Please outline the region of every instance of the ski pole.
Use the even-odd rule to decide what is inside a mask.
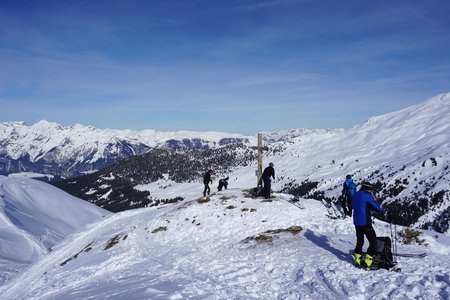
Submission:
[[[398,253],[397,246],[397,225],[395,222],[394,227],[394,231],[395,243],[394,241],[395,247],[395,253]],[[397,258],[396,256],[396,260],[397,262]]]

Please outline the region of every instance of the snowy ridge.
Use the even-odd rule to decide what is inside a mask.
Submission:
[[[6,175],[11,173],[27,171],[27,172],[46,173],[68,177],[103,168],[125,158],[147,152],[153,148],[180,148],[207,149],[231,143],[247,142],[253,137],[246,137],[239,134],[235,134],[216,132],[193,132],[189,131],[167,132],[159,132],[152,130],[133,131],[129,130],[98,129],[91,126],[85,126],[78,124],[71,126],[63,126],[59,124],[43,120],[29,126],[22,122],[10,122],[0,123],[0,174]]]
[[[325,208],[316,200],[300,199],[303,210],[288,202],[289,195],[278,194],[270,201],[249,198],[246,191],[232,189],[213,195],[207,199],[191,199],[178,204],[157,208],[146,208],[127,211],[110,216],[68,237],[51,252],[17,278],[0,289],[0,293],[7,299],[84,299],[88,298],[153,299],[378,299],[413,299],[417,297],[427,299],[447,299],[450,294],[450,281],[448,276],[450,241],[448,235],[425,234],[424,239],[428,246],[398,244],[399,251],[407,253],[428,252],[428,257],[419,260],[412,258],[398,258],[398,266],[403,269],[399,274],[383,270],[369,272],[354,267],[351,252],[355,244],[354,229],[350,219],[331,220],[325,216]],[[379,236],[389,236],[390,228],[388,224],[377,221],[374,226]]]
[[[204,142],[205,146],[213,147],[219,144],[222,139],[231,138],[244,139],[243,135],[217,132],[194,132],[188,131],[166,132],[159,132],[152,130],[133,131],[129,130],[98,129],[94,127],[77,124],[70,126],[63,126],[57,123],[42,120],[28,127],[24,122],[10,122],[0,123],[0,141],[6,144],[4,151],[12,158],[16,159],[29,154],[31,161],[35,162],[53,149],[58,148],[57,161],[63,161],[74,152],[92,149],[98,149],[90,159],[90,162],[94,162],[102,157],[108,146],[123,141],[133,144],[143,144],[150,148],[156,148],[165,146],[167,141],[189,139],[189,140],[198,139]],[[118,151],[117,147],[109,150],[112,151]],[[10,139],[13,143],[7,143]]]
[[[344,131],[344,129],[333,129],[335,130],[327,129],[293,129],[289,130],[275,132],[263,132],[263,139],[265,142],[270,144],[280,142],[287,142],[292,143],[295,141],[302,140],[306,137],[310,141],[317,137],[330,136],[340,132]]]
[[[10,268],[8,273],[1,272],[0,283],[16,272],[14,265],[26,265],[34,262],[49,251],[49,249],[59,242],[66,236],[84,225],[110,213],[87,202],[76,198],[48,184],[35,180],[23,178],[11,178],[0,176],[0,265],[4,268]]]

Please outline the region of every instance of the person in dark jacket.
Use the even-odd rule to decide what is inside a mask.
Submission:
[[[209,183],[213,183],[212,182],[211,176],[213,172],[212,170],[208,170],[203,176],[203,181],[204,185],[203,196],[206,196],[206,194],[210,195],[210,190]]]
[[[355,265],[358,267],[372,267],[373,263],[373,258],[376,253],[377,237],[372,225],[371,211],[374,210],[380,212],[382,211],[380,204],[376,201],[374,196],[372,193],[372,184],[368,182],[363,182],[360,190],[355,195],[353,199],[353,220],[355,227],[357,240],[354,253],[355,259]],[[369,244],[364,262],[362,259],[362,250],[364,243],[364,237],[367,237]]]
[[[262,180],[264,184],[264,186],[262,192],[262,193],[266,200],[270,198],[271,186],[271,176],[274,180],[275,178],[275,171],[273,167],[275,165],[271,162],[268,167],[265,168],[262,175]]]
[[[352,175],[348,174],[344,183],[343,182],[343,187],[341,196],[342,202],[341,204],[345,215],[352,216],[352,200],[356,191],[356,185],[353,181],[352,179]]]
[[[218,191],[221,191],[223,187],[226,190],[227,189],[229,177],[225,177],[227,178],[223,178],[219,180]]]

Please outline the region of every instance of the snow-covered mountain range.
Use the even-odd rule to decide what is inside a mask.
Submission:
[[[128,157],[145,153],[154,148],[187,148],[199,150],[212,148],[232,143],[248,143],[251,138],[238,134],[215,132],[193,132],[189,131],[167,132],[159,132],[152,130],[144,130],[140,131],[124,130],[98,129],[91,126],[85,126],[78,124],[71,126],[64,126],[44,120],[30,126],[22,122],[8,122],[0,123],[0,175],[6,175],[19,172],[31,172],[60,177],[70,177],[99,170]]]
[[[135,209],[108,216],[71,235],[55,246],[51,252],[0,288],[1,297],[8,300],[31,299],[165,299],[287,299],[448,299],[450,292],[449,266],[450,240],[448,235],[425,232],[420,234],[418,243],[404,244],[404,240],[399,236],[396,244],[399,252],[411,254],[424,252],[428,254],[425,258],[397,257],[400,273],[384,270],[370,271],[354,268],[352,253],[355,243],[354,229],[350,218],[335,220],[328,219],[320,202],[308,199],[300,199],[300,207],[286,201],[292,196],[277,193],[270,201],[251,198],[246,191],[233,188],[213,195],[209,198],[188,198],[181,203],[159,207]],[[386,222],[376,221],[374,227],[379,236],[391,236],[391,227]],[[397,232],[404,232],[399,225]]]
[[[395,112],[372,118],[366,122],[346,130],[291,131],[284,134],[265,134],[268,150],[264,155],[265,165],[270,161],[274,162],[277,176],[272,189],[305,197],[319,199],[337,199],[346,174],[352,174],[356,183],[368,180],[375,184],[377,195],[385,207],[385,218],[402,225],[413,225],[445,232],[449,229],[450,211],[450,94],[442,94],[417,105]],[[200,195],[203,188],[201,174],[210,167],[215,170],[215,182],[222,176],[230,176],[230,186],[248,188],[256,185],[256,151],[247,145],[230,145],[224,147],[201,152],[188,150],[180,151],[153,151],[141,156],[137,156],[94,174],[60,183],[58,186],[79,197],[115,211],[135,207],[139,207],[169,202],[174,199],[187,198],[178,190],[181,183],[190,189],[190,195]]]
[[[54,245],[61,241],[64,237],[98,218],[112,214],[107,211],[68,194],[46,183],[30,179],[0,176],[0,285],[9,278],[15,276],[20,269],[36,261],[51,250]]]

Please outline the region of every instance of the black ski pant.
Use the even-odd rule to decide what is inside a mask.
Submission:
[[[210,195],[210,190],[209,183],[204,183],[204,188],[203,195],[206,196],[206,194]]]
[[[364,237],[368,237],[367,238],[369,242],[369,246],[367,250],[367,254],[371,255],[369,256],[374,256],[376,253],[377,239],[376,234],[372,226],[372,224],[366,224],[368,225],[361,226],[357,226],[355,225],[357,241],[356,245],[355,250],[354,252],[358,254],[363,254],[362,250],[364,243]]]
[[[347,206],[349,211],[349,216],[352,216],[352,212],[353,208],[352,203],[352,197],[350,196],[349,195],[348,200]]]
[[[352,198],[351,196],[347,196],[344,200],[341,205],[344,211],[344,214],[350,216],[351,218],[352,214]]]
[[[351,216],[350,212],[349,212],[346,204],[345,199],[341,202],[341,205],[345,215],[350,216]]]
[[[263,189],[263,196],[267,199],[271,198],[270,197],[271,185],[271,181],[270,177],[263,177],[264,186]]]

